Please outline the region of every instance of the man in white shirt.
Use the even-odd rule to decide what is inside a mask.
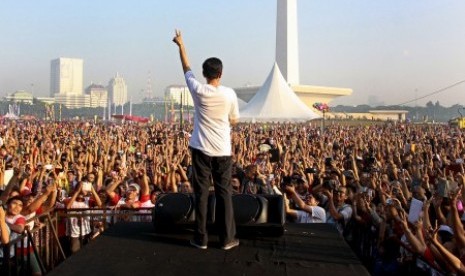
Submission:
[[[285,206],[286,210],[286,214],[292,217],[298,223],[326,223],[326,212],[323,208],[318,206],[318,202],[316,198],[310,193],[306,196],[305,201],[301,199],[299,195],[296,192],[294,186],[286,186],[286,192],[289,196],[299,208],[300,210],[290,208],[289,203],[286,196],[286,201]]]
[[[173,41],[179,48],[180,57],[187,85],[193,99],[195,111],[194,120],[194,129],[189,144],[192,155],[193,185],[196,202],[196,228],[194,239],[190,241],[191,245],[201,249],[207,249],[208,237],[206,226],[207,216],[207,209],[209,190],[212,180],[215,188],[216,206],[216,220],[219,230],[219,239],[223,249],[228,250],[239,245],[239,241],[235,239],[236,229],[233,212],[231,179],[232,169],[231,147],[230,126],[238,121],[239,115],[237,97],[233,89],[220,85],[223,67],[220,59],[212,57],[203,62],[203,75],[206,79],[207,84],[200,83],[194,76],[191,70],[180,31],[177,29]]]

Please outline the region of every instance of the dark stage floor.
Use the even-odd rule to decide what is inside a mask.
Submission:
[[[285,234],[281,237],[265,237],[241,238],[241,245],[237,248],[227,251],[221,250],[216,236],[212,236],[207,250],[196,249],[188,245],[191,233],[165,234],[155,234],[152,224],[144,223],[126,223],[115,225],[104,234],[53,270],[49,275],[77,275],[81,276],[98,275],[217,275],[221,276],[232,275],[257,275],[261,276],[284,275],[296,276],[301,275],[370,275],[361,263],[332,226],[325,224],[287,224]]]

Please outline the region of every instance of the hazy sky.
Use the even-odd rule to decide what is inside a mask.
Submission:
[[[34,83],[34,95],[47,96],[50,89],[50,61],[61,56],[84,59],[84,88],[92,82],[106,84],[118,72],[124,77],[133,99],[142,99],[150,71],[154,95],[162,95],[164,88],[171,84],[184,84],[177,49],[171,41],[176,27],[182,30],[192,67],[197,76],[201,77],[201,64],[206,57],[219,56],[225,64],[223,84],[234,87],[247,84],[262,85],[274,62],[275,50],[276,0],[92,0],[1,0],[0,5],[0,97],[18,90],[29,90]],[[300,55],[300,79],[302,84],[352,88],[352,96],[340,98],[332,104],[366,104],[370,96],[386,104],[400,104],[433,92],[465,79],[465,0],[298,0],[299,47]],[[451,89],[416,102],[422,106],[428,101],[439,101],[442,105],[465,104],[465,82]]]

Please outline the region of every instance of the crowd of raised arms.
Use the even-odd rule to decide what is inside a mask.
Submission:
[[[285,199],[288,222],[305,223],[332,223],[375,275],[401,273],[411,263],[420,259],[430,268],[447,273],[465,274],[465,232],[463,227],[465,194],[464,149],[465,135],[460,130],[443,125],[418,125],[391,122],[382,125],[364,126],[329,125],[323,130],[314,123],[290,124],[240,124],[232,130],[233,165],[232,184],[235,193],[260,194],[282,194]],[[153,207],[160,193],[192,192],[190,181],[191,169],[190,152],[187,147],[192,126],[186,123],[182,131],[178,125],[155,123],[146,125],[126,124],[95,124],[91,122],[61,122],[5,121],[0,128],[0,199],[5,207],[0,209],[0,242],[5,245],[27,227],[32,228],[40,222],[32,218],[42,213],[59,209],[99,208],[114,207],[125,209]],[[63,245],[70,253],[78,251],[83,239],[92,237],[100,227],[78,218],[69,218],[63,234]]]

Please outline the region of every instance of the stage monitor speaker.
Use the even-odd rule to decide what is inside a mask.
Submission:
[[[195,194],[179,193],[163,193],[158,196],[155,206],[153,210],[152,219],[154,225],[157,230],[167,229],[168,230],[173,230],[175,225],[184,226],[184,227],[177,227],[178,230],[189,226],[193,227],[195,220]],[[212,224],[215,222],[215,208],[216,200],[214,195],[209,195],[208,202],[207,223]]]
[[[237,230],[239,237],[250,236],[280,236],[284,234],[285,214],[283,195],[269,195],[259,194],[255,195],[239,194],[233,196],[233,201],[235,218]]]
[[[282,196],[278,195],[259,195],[237,194],[232,196],[235,222],[238,229],[238,234],[244,233],[247,235],[282,235],[284,231],[285,215],[284,201]],[[194,194],[175,193],[164,193],[159,195],[153,211],[153,223],[157,232],[191,229],[195,226],[195,198]],[[207,224],[210,229],[214,229],[216,211],[216,199],[213,193],[209,197],[207,219]]]
[[[177,193],[163,193],[158,196],[153,212],[153,222],[155,226],[170,224],[179,224],[193,222],[195,221],[195,217],[193,197],[189,194]]]
[[[237,194],[232,196],[232,200],[233,204],[234,214],[236,225],[247,225],[265,223],[267,222],[267,218],[268,202],[265,198],[258,195],[241,194]]]
[[[282,195],[268,195],[262,194],[264,195],[259,195],[265,198],[268,202],[267,219],[267,223],[280,226],[284,226],[286,219],[285,208],[285,204],[284,199]]]

